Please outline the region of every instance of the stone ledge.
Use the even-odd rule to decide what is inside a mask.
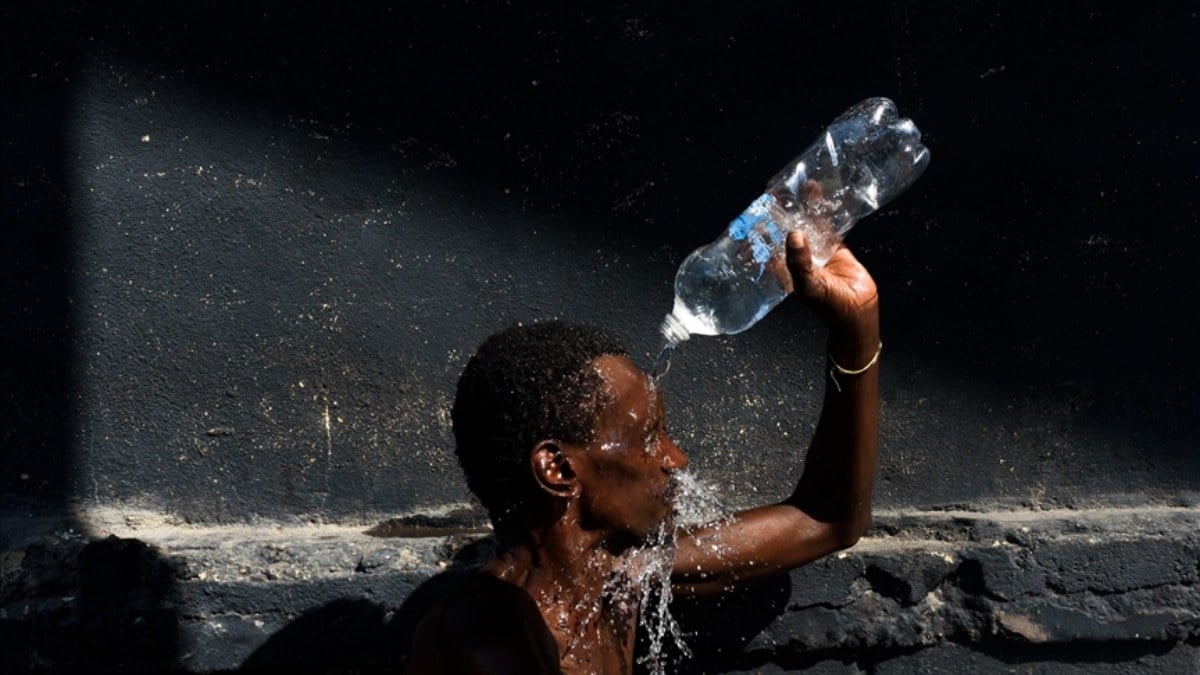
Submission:
[[[716,602],[721,611],[713,612],[710,603],[677,603],[683,627],[707,638],[695,641],[696,659],[719,672],[743,670],[747,664],[817,663],[822,657],[846,664],[869,664],[936,646],[959,645],[983,651],[1027,652],[1034,661],[1037,654],[1056,650],[1055,660],[1071,654],[1084,663],[1099,645],[1133,645],[1127,653],[1157,652],[1200,640],[1200,511],[1194,508],[1136,508],[1087,511],[886,513],[878,515],[873,533],[853,548],[795,571],[788,577]]]
[[[67,520],[26,521],[25,536],[5,535],[0,616],[5,631],[4,668],[70,672],[103,662],[115,670],[204,672],[308,665],[386,672],[396,669],[408,629],[451,578],[489,555],[490,539],[469,522],[459,533],[434,537],[379,538],[365,534],[370,525],[260,524],[214,527],[188,527],[148,512],[125,512],[117,519],[111,510],[79,519],[78,529],[61,527]],[[1200,509],[1160,507],[1079,511],[1003,512],[928,511],[879,513],[874,530],[858,546],[769,582],[716,600],[677,603],[676,612],[685,630],[704,637],[689,640],[697,659],[677,665],[685,672],[701,663],[712,672],[735,671],[753,664],[815,663],[823,654],[845,663],[846,650],[882,658],[956,645],[976,650],[1077,650],[1082,663],[1091,645],[1141,645],[1158,653],[1200,638]],[[23,520],[5,517],[6,534]]]

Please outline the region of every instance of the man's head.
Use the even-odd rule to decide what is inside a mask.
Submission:
[[[452,414],[457,453],[469,486],[483,504],[497,529],[521,514],[537,487],[531,472],[530,453],[539,440],[551,439],[584,446],[594,437],[596,417],[604,402],[601,376],[588,365],[601,356],[626,354],[623,346],[597,328],[558,322],[547,322],[509,328],[488,338],[480,347],[461,375]]]
[[[671,473],[686,466],[686,459],[666,434],[662,399],[647,376],[629,359],[619,344],[593,327],[555,322],[513,327],[487,339],[468,364],[459,382],[453,415],[458,455],[469,485],[482,502],[498,531],[530,524],[543,516],[555,517],[555,508],[574,503],[580,528],[617,535],[622,545],[649,536],[671,511]]]

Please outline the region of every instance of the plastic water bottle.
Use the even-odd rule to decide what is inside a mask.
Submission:
[[[860,102],[835,119],[809,148],[769,181],[765,192],[731,223],[719,239],[691,253],[682,263],[676,275],[674,307],[660,328],[667,343],[655,369],[661,371],[672,347],[693,335],[737,334],[753,326],[792,291],[792,280],[785,262],[785,240],[791,229],[805,232],[815,265],[824,266],[850,227],[904,191],[921,175],[929,160],[929,151],[921,144],[920,133],[911,120],[899,118],[894,103],[886,98],[873,98]]]

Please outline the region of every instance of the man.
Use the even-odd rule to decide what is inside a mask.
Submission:
[[[688,463],[666,432],[662,397],[618,345],[592,329],[554,323],[515,328],[488,339],[469,363],[460,380],[453,416],[458,455],[469,485],[490,514],[498,541],[495,557],[428,614],[415,633],[409,657],[409,673],[631,673],[635,633],[638,609],[630,594],[612,593],[614,579],[630,571],[630,559],[670,521],[674,475]],[[787,241],[787,267],[796,292],[829,328],[830,384],[799,482],[791,496],[781,503],[738,513],[719,525],[677,532],[670,586],[674,594],[716,593],[740,582],[782,572],[854,544],[869,526],[878,437],[878,360],[880,348],[877,288],[868,273],[846,248],[840,248],[823,268],[814,269],[804,236],[792,232]]]

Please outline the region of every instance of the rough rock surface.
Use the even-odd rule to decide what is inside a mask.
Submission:
[[[669,672],[1010,672],[1193,672],[1200,656],[1200,508],[1065,511],[892,513],[879,516],[872,534],[854,548],[774,580],[714,600],[676,603],[673,611],[687,635],[691,658],[667,653]],[[72,518],[5,517],[0,619],[5,635],[2,664],[6,671],[210,672],[288,668],[334,672],[398,672],[410,630],[423,611],[456,576],[488,555],[491,539],[464,513],[390,521],[387,526],[265,523],[199,528],[151,514],[106,510]],[[367,530],[411,536],[371,536]]]

